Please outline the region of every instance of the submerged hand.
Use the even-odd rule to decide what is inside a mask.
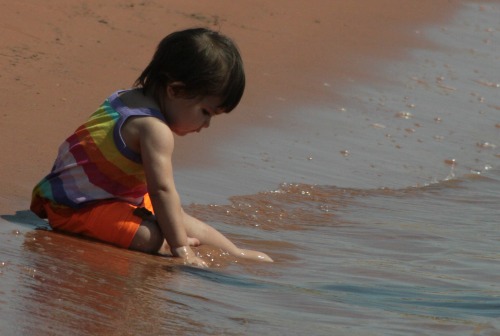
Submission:
[[[171,249],[172,254],[176,257],[178,257],[183,258],[184,262],[184,264],[192,266],[204,268],[208,267],[208,264],[200,258],[195,255],[195,254],[189,246],[183,246]]]

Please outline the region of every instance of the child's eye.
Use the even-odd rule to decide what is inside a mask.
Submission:
[[[202,113],[207,116],[210,116],[212,114],[206,109],[202,109]]]

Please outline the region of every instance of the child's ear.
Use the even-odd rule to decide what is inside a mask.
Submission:
[[[167,95],[169,99],[178,98],[183,97],[185,93],[185,84],[182,82],[173,82],[167,85]]]

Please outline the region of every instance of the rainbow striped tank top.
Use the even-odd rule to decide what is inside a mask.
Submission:
[[[78,209],[93,201],[116,199],[126,201],[136,205],[141,204],[147,189],[140,155],[127,147],[121,136],[121,128],[125,121],[131,116],[151,116],[166,121],[159,110],[148,108],[129,108],[120,100],[119,95],[122,91],[118,91],[111,95],[86,122],[75,131],[60,147],[57,157],[50,173],[36,185],[33,191],[32,204],[31,209],[40,216],[44,217],[44,212],[39,204],[41,199],[49,200],[54,206],[63,206]]]

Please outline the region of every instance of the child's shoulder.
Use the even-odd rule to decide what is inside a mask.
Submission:
[[[130,108],[149,108],[153,109],[160,110],[159,106],[156,103],[153,98],[145,95],[144,94],[141,89],[133,89],[127,90],[118,93],[118,98],[122,101],[124,105]]]
[[[142,153],[141,143],[153,148],[161,149],[170,148],[169,151],[173,149],[174,137],[173,133],[167,124],[158,118],[144,117],[134,117],[126,120],[121,128],[121,136],[126,145],[136,153]]]
[[[121,102],[122,106],[126,106],[130,112],[125,113],[133,118],[127,118],[121,127],[121,135],[127,146],[136,152],[140,154],[140,139],[144,140],[144,137],[156,139],[156,142],[160,141],[169,143],[173,143],[173,136],[172,132],[166,123],[164,118],[159,108],[154,99],[143,94],[142,89],[132,89],[119,92],[117,97]],[[143,110],[137,114],[129,113],[134,110]],[[140,116],[142,118],[136,118]]]

